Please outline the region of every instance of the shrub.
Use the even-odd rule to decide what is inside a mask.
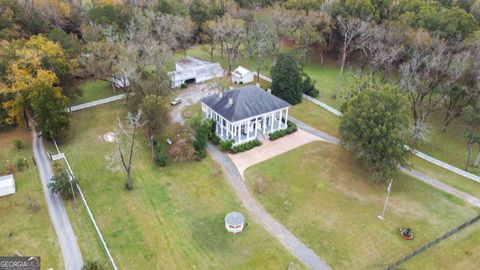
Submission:
[[[182,83],[180,87],[182,88],[180,89],[184,89],[188,88],[188,85],[186,83]]]
[[[24,159],[20,158],[18,158],[16,162],[17,170],[19,171],[23,171],[25,166],[25,162]]]
[[[16,137],[18,138],[14,138],[12,142],[15,148],[18,149],[22,149],[24,147],[23,143],[20,138]]]
[[[227,139],[229,140],[220,140],[219,145],[220,145],[220,149],[223,151],[227,152],[232,150],[233,145],[234,141],[231,139]]]
[[[100,270],[102,269],[100,265],[99,265],[97,261],[94,261],[88,260],[84,265],[82,268],[82,270]]]
[[[213,134],[210,139],[211,141],[214,145],[218,145],[220,143],[221,139],[215,134]]]
[[[302,83],[303,93],[312,97],[316,97],[319,95],[319,91],[315,88],[316,81],[311,79],[307,74],[304,74],[304,78]]]
[[[154,147],[155,147],[155,156],[154,158],[155,164],[161,167],[162,167],[166,166],[167,162],[167,157],[166,153],[159,143],[156,143]]]
[[[68,199],[72,199],[74,195],[74,188],[76,184],[76,180],[74,179],[70,180],[69,176],[66,170],[64,170],[54,175],[51,179],[47,186],[51,191],[52,193],[59,194],[62,198],[66,200]]]
[[[297,125],[290,121],[287,121],[287,128],[273,132],[269,134],[269,139],[271,140],[275,140],[292,133],[298,130]]]
[[[249,150],[257,146],[261,146],[261,142],[259,140],[255,139],[254,140],[241,144],[234,146],[231,148],[231,152],[234,153],[244,152]]]

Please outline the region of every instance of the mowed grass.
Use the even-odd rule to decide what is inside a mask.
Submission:
[[[443,269],[476,270],[480,264],[480,254],[478,248],[480,242],[480,222],[476,222],[476,223],[457,233],[407,262],[399,268],[412,269]],[[446,258],[450,258],[450,260],[444,259]],[[476,246],[477,248],[471,248]]]
[[[105,81],[99,80],[88,80],[80,83],[79,87],[82,91],[82,95],[77,98],[74,102],[74,105],[85,103],[112,96],[124,93],[118,90],[117,93],[113,92],[111,84]]]
[[[55,231],[51,222],[42,187],[39,176],[32,160],[31,138],[29,129],[20,127],[13,130],[0,133],[0,164],[2,172],[7,163],[16,164],[17,159],[21,159],[26,158],[29,168],[21,172],[17,170],[14,174],[17,193],[0,198],[0,214],[1,218],[0,233],[0,254],[3,256],[14,256],[18,254],[25,256],[41,256],[42,269],[49,269],[47,268],[59,269],[63,269],[63,260]],[[20,138],[24,144],[24,148],[19,150],[13,146],[12,141],[16,137]]]
[[[284,269],[294,258],[257,224],[249,216],[236,200],[233,192],[225,180],[219,167],[209,157],[199,162],[176,163],[171,162],[164,168],[153,166],[143,131],[139,135],[139,144],[134,156],[133,180],[134,190],[129,192],[124,187],[126,178],[123,172],[114,173],[107,169],[106,155],[114,151],[114,144],[102,140],[101,135],[113,131],[116,116],[123,118],[126,112],[121,102],[117,102],[72,114],[72,125],[69,135],[60,147],[66,153],[111,251],[120,269]],[[224,215],[230,211],[241,211],[246,215],[249,226],[239,235],[226,234],[224,227]]]
[[[362,166],[340,147],[321,142],[316,142],[301,147],[250,168],[246,172],[247,182],[256,197],[269,212],[320,255],[335,269],[377,269],[385,266],[454,227],[478,214],[479,210],[472,207],[454,197],[433,188],[413,178],[403,175],[394,184],[384,222],[377,218],[382,210],[386,192],[386,184],[374,184]],[[449,254],[445,254],[448,256],[425,258],[425,269],[436,269],[434,265],[439,265],[444,262],[454,266],[462,264]],[[468,245],[458,246],[461,253],[470,254],[466,258],[473,261],[479,256],[478,240]],[[414,230],[415,238],[412,242],[404,240],[399,236],[399,228],[410,227]],[[260,177],[264,179],[263,193],[259,193],[258,181]]]
[[[307,100],[303,100],[303,102],[292,107],[289,111],[290,115],[317,129],[335,137],[340,138],[339,128],[340,122],[340,118],[312,103]],[[439,180],[459,190],[477,197],[480,198],[480,184],[469,179],[454,173],[416,157],[412,156],[409,163],[410,167],[423,173],[429,176]],[[453,143],[459,144],[458,140]]]

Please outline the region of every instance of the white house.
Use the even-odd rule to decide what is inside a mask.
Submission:
[[[231,74],[231,79],[233,83],[242,84],[253,82],[254,78],[254,73],[245,68],[241,66],[238,67],[238,68],[234,70]]]
[[[255,139],[262,134],[268,134],[278,130],[287,128],[288,112],[290,104],[275,96],[255,86],[247,86],[241,88],[235,89],[222,93],[216,94],[206,97],[201,100],[202,110],[204,118],[208,119],[212,119],[216,121],[216,133],[222,140],[229,139],[234,139],[234,146]]]
[[[15,192],[15,180],[13,175],[11,173],[10,175],[0,176],[0,197],[12,194],[16,193]]]
[[[206,81],[214,78],[223,77],[224,73],[222,68],[219,63],[213,63],[188,56],[177,62],[176,61],[175,66],[176,70],[168,73],[168,75],[172,83],[172,88],[176,88],[180,87],[183,83],[198,83]]]
[[[112,79],[113,83],[112,82],[113,86],[117,89],[121,89],[130,86],[130,82],[128,78],[124,77],[118,77],[114,76]]]

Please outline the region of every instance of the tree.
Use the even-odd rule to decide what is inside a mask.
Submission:
[[[448,92],[462,76],[468,62],[468,57],[460,55],[454,56],[448,47],[447,43],[443,40],[435,37],[431,37],[426,31],[419,30],[407,36],[406,42],[408,45],[406,52],[407,59],[400,65],[400,84],[402,89],[408,96],[411,106],[411,111],[414,125],[412,134],[412,138],[415,142],[422,138],[422,133],[427,119],[441,104]]]
[[[300,53],[302,61],[302,66],[305,65],[307,53],[310,46],[316,43],[324,41],[323,40],[323,38],[316,30],[311,24],[308,23],[298,28],[294,31],[293,36],[294,37],[297,49]]]
[[[332,94],[332,98],[336,98],[337,93],[340,88],[340,83],[344,69],[345,64],[347,57],[351,52],[353,48],[352,44],[355,40],[362,32],[366,31],[367,23],[359,20],[359,19],[351,17],[346,18],[338,17],[337,20],[339,27],[340,32],[343,38],[342,42],[341,51],[341,65],[339,74],[337,78],[336,87],[334,93]]]
[[[154,142],[153,144],[154,136],[154,131],[157,129],[162,127],[165,123],[166,114],[165,109],[163,106],[162,99],[160,96],[152,95],[148,95],[143,98],[140,107],[143,113],[143,119],[148,129],[148,135],[150,143],[152,150],[152,156],[153,154],[153,150]]]
[[[105,157],[108,162],[109,162],[108,166],[113,172],[117,172],[123,169],[127,175],[127,180],[126,185],[127,190],[133,189],[132,178],[131,174],[132,170],[132,164],[133,156],[136,144],[136,135],[138,128],[142,127],[144,123],[140,120],[142,116],[142,112],[140,109],[137,113],[128,112],[126,119],[126,127],[118,117],[114,134],[115,132],[115,137],[116,149],[112,154]]]
[[[254,47],[256,52],[257,60],[257,83],[260,79],[260,69],[263,63],[264,56],[271,52],[275,52],[275,45],[278,40],[278,34],[276,25],[272,18],[266,15],[262,14],[255,14],[253,22],[253,28],[252,35],[248,37],[253,40]]]
[[[293,56],[288,54],[280,54],[276,62],[271,71],[272,81],[271,85],[272,93],[273,94],[286,101],[293,105],[301,102],[302,98],[303,89],[302,88],[302,77],[300,68],[298,64]]]
[[[58,139],[62,133],[68,129],[69,125],[67,98],[61,94],[60,88],[53,86],[52,81],[46,82],[37,81],[37,83],[33,83],[28,97],[30,106],[31,106],[38,129],[42,131],[42,134],[48,138]]]
[[[302,89],[303,93],[312,97],[316,97],[319,95],[319,91],[315,88],[316,81],[311,79],[308,75],[304,73],[303,75],[304,79],[303,77]]]
[[[465,115],[466,121],[469,125],[469,126],[464,136],[467,138],[467,146],[468,154],[466,163],[465,167],[465,171],[468,171],[470,164],[472,150],[474,145],[477,144],[479,145],[479,152],[474,164],[475,167],[478,167],[480,160],[480,103],[474,105],[470,105],[464,108],[463,111]]]
[[[185,129],[180,132],[176,142],[170,147],[169,151],[169,155],[173,157],[174,161],[181,162],[185,162],[194,158],[196,152],[193,146],[192,139],[192,137],[188,129]]]
[[[204,158],[206,155],[205,151],[207,144],[209,138],[211,133],[213,122],[212,120],[203,120],[193,127],[195,131],[195,138],[194,136],[193,146],[196,152],[197,157],[200,159]]]
[[[209,31],[213,34],[213,42],[221,43],[221,48],[225,50],[227,57],[228,67],[230,73],[232,70],[232,64],[237,58],[240,46],[242,43],[246,33],[245,30],[245,25],[243,21],[244,20],[232,18],[230,15],[227,15],[218,21],[209,21],[208,26]]]
[[[191,39],[193,35],[193,22],[188,17],[184,17],[176,16],[175,18],[175,22],[173,30],[177,43],[178,49],[181,49],[185,55],[188,48],[189,48]]]
[[[287,0],[285,4],[286,7],[292,9],[305,11],[305,14],[308,18],[310,10],[314,10],[320,7],[323,2],[323,0]]]
[[[67,171],[63,170],[54,175],[51,179],[47,186],[51,191],[52,193],[59,194],[63,199],[68,200],[73,199],[74,197],[75,190],[76,184],[76,180],[75,178],[71,178]]]
[[[340,130],[343,146],[354,154],[371,173],[374,179],[378,181],[382,180],[387,181],[394,177],[398,166],[406,163],[409,151],[404,146],[409,123],[408,119],[408,100],[399,90],[389,85],[383,85],[369,88],[368,88],[348,100],[344,107],[344,114],[341,120],[340,126]]]

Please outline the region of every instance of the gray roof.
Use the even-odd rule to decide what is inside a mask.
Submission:
[[[237,212],[231,212],[227,214],[225,218],[225,222],[226,224],[235,226],[242,225],[244,224],[245,220],[244,216],[241,213]]]
[[[219,63],[210,63],[208,64],[186,68],[186,69],[174,71],[167,73],[172,81],[181,81],[189,79],[197,78],[202,77],[217,77],[223,75],[223,69]]]
[[[247,86],[240,88],[234,89],[223,93],[223,95],[219,94],[215,94],[204,98],[201,100],[202,102],[224,118],[231,122],[234,122],[266,113],[289,107],[290,104],[275,96],[255,86]],[[229,102],[231,99],[232,103]]]

